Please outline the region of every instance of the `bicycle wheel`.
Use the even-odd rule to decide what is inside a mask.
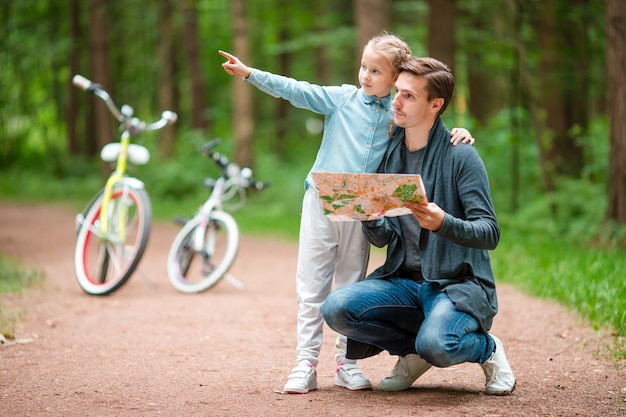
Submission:
[[[194,241],[196,233],[201,232],[201,218],[199,214],[186,223],[175,238],[169,251],[167,265],[170,282],[179,291],[185,293],[196,293],[204,291],[212,287],[228,272],[237,254],[239,243],[239,231],[236,222],[231,215],[223,211],[216,210],[212,212],[210,217],[204,229],[204,237],[201,248],[194,248]]]
[[[100,230],[100,215],[103,199],[103,190],[97,195],[78,220],[78,232],[74,255],[75,273],[78,283],[85,292],[92,295],[107,295],[116,290],[126,282],[138,264],[147,244],[151,223],[151,205],[147,192],[142,188],[134,187],[124,181],[114,187],[108,207],[108,228],[103,236]]]

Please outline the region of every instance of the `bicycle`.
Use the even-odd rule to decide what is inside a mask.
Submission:
[[[109,176],[104,186],[76,217],[77,238],[74,254],[74,264],[75,274],[79,285],[88,294],[97,296],[108,295],[121,287],[129,278],[137,266],[145,250],[150,233],[152,212],[150,199],[142,181],[127,174],[127,167],[147,164],[150,158],[148,149],[140,145],[131,143],[131,138],[138,137],[143,131],[155,131],[175,122],[177,118],[176,112],[164,111],[159,120],[153,123],[146,123],[133,116],[134,110],[130,105],[123,105],[119,110],[107,91],[101,86],[80,75],[75,75],[72,80],[74,85],[93,94],[104,101],[115,119],[120,122],[120,141],[106,144],[101,150],[100,157],[104,162],[115,163],[115,169]]]
[[[209,178],[205,179],[205,186],[212,189],[207,199],[198,209],[190,220],[176,219],[183,226],[173,241],[168,254],[167,267],[169,279],[174,288],[183,293],[196,293],[204,291],[214,286],[224,277],[239,289],[243,289],[244,285],[228,272],[236,257],[239,247],[239,228],[234,218],[227,211],[232,211],[244,206],[248,189],[262,190],[271,184],[254,181],[252,170],[246,166],[242,168],[234,162],[230,162],[227,157],[213,150],[220,142],[218,138],[204,145],[202,152],[218,165],[222,173],[217,179]]]

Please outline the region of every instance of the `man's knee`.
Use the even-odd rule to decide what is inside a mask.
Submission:
[[[442,334],[433,332],[424,331],[420,330],[415,345],[416,350],[420,356],[422,358],[434,366],[443,368],[457,364],[456,355],[458,344],[452,339],[448,338],[444,338]]]

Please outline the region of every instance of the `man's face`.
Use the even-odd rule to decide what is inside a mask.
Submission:
[[[415,75],[409,72],[401,72],[399,75],[395,84],[396,92],[393,102],[394,114],[394,123],[399,126],[405,128],[419,127],[423,125],[430,129],[438,111],[438,107],[434,103],[427,100],[426,81],[424,77]]]

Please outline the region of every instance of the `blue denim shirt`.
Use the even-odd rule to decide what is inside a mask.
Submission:
[[[306,109],[325,116],[322,141],[315,161],[306,178],[306,184],[314,184],[310,171],[329,172],[348,172],[352,173],[369,172],[376,172],[390,140],[388,132],[389,125],[393,119],[393,112],[391,104],[391,95],[384,98],[366,95],[361,89],[353,85],[329,86],[320,86],[252,68],[250,76],[245,80],[271,96],[288,100],[294,107]]]

